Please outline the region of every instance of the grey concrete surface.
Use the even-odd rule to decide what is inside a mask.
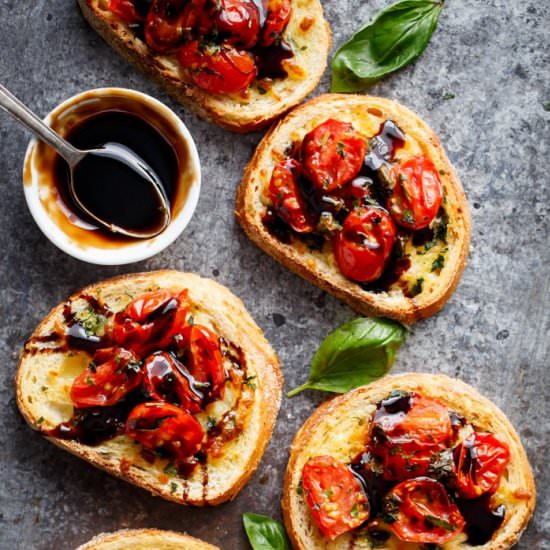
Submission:
[[[243,300],[281,357],[287,390],[305,380],[311,358],[323,336],[354,316],[351,309],[290,273],[249,242],[232,218],[235,188],[260,135],[235,136],[195,118],[117,56],[89,29],[72,0],[0,0],[0,80],[41,115],[77,91],[108,85],[124,86],[148,92],[177,110],[196,139],[203,166],[203,190],[195,216],[184,234],[167,250],[148,261],[117,269],[86,265],[59,252],[37,229],[26,207],[21,186],[22,158],[29,136],[6,115],[0,113],[1,264],[0,271],[0,549],[70,550],[99,532],[128,527],[158,527],[190,532],[228,550],[247,548],[240,515],[247,510],[280,517],[279,502],[288,446],[295,431],[325,396],[315,391],[284,399],[274,435],[256,475],[234,502],[215,508],[193,509],[171,504],[109,476],[58,449],[27,428],[16,407],[12,382],[22,344],[49,309],[82,285],[120,273],[170,267],[199,272],[229,286]],[[534,469],[539,495],[537,510],[518,547],[527,550],[550,549],[550,493],[548,472],[549,416],[549,227],[550,113],[542,106],[550,101],[550,2],[531,0],[448,0],[428,49],[418,62],[370,89],[372,93],[398,99],[421,114],[441,137],[466,189],[473,215],[473,240],[469,263],[457,292],[440,314],[415,326],[395,365],[394,372],[417,370],[446,373],[472,384],[501,407],[519,430]],[[325,0],[324,6],[338,46],[357,26],[389,2],[382,0]],[[329,90],[328,70],[317,92]],[[444,92],[453,92],[455,99],[443,100]]]

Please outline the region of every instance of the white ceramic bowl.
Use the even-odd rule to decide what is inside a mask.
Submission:
[[[43,120],[49,125],[60,117],[68,118],[80,108],[92,109],[104,99],[114,97],[139,102],[147,108],[151,108],[175,130],[178,136],[187,146],[187,166],[189,178],[187,193],[178,211],[173,214],[171,222],[162,233],[153,238],[145,240],[137,240],[118,245],[101,246],[96,243],[83,244],[66,232],[56,220],[65,215],[59,205],[54,205],[55,215],[45,198],[45,193],[52,193],[41,184],[43,175],[37,152],[38,141],[34,138],[30,141],[25,156],[23,180],[25,197],[32,216],[40,229],[53,244],[66,253],[82,261],[102,265],[121,265],[146,259],[160,252],[172,243],[182,232],[190,221],[196,207],[200,193],[201,175],[199,156],[193,139],[186,126],[174,112],[162,103],[147,94],[122,88],[100,88],[78,94],[66,100],[50,112]]]

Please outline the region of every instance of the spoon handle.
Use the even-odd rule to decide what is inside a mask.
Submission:
[[[75,165],[84,157],[86,153],[77,149],[61,137],[10,92],[6,88],[0,84],[0,107],[26,127],[40,139],[55,149],[68,163],[71,167]]]

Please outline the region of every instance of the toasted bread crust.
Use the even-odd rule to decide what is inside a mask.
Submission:
[[[353,309],[361,314],[387,316],[409,324],[433,314],[441,309],[455,290],[465,265],[469,249],[470,231],[470,219],[468,206],[462,186],[439,140],[430,128],[415,114],[395,101],[377,97],[346,94],[326,94],[313,99],[294,110],[272,127],[259,144],[247,167],[237,192],[236,207],[236,216],[245,233],[259,246],[283,265],[307,280],[347,303]],[[267,231],[261,220],[265,207],[262,202],[262,193],[268,184],[274,164],[273,155],[280,157],[291,140],[301,140],[307,132],[328,118],[339,118],[353,122],[357,130],[361,131],[361,123],[357,123],[357,116],[365,116],[369,126],[385,119],[392,119],[403,129],[406,135],[418,142],[423,153],[430,157],[437,169],[443,172],[442,183],[447,200],[445,208],[451,222],[449,226],[452,238],[444,268],[430,287],[414,298],[406,298],[404,294],[383,292],[377,293],[364,290],[357,284],[345,278],[327,256],[321,257],[303,247],[299,249],[295,243],[284,245]]]
[[[252,86],[246,98],[235,94],[213,95],[202,90],[187,79],[174,56],[156,54],[142,41],[131,32],[127,25],[107,10],[105,0],[77,0],[85,18],[95,31],[123,57],[158,83],[173,97],[197,115],[231,131],[245,133],[262,128],[302,101],[317,85],[325,69],[331,42],[330,28],[324,18],[321,3],[317,0],[301,0],[295,4],[285,35],[290,37],[302,47],[295,54],[295,67],[290,66],[290,74],[287,78],[274,80],[272,91],[263,94]],[[311,25],[305,28],[302,22],[306,17],[312,19]]]
[[[331,543],[323,537],[310,518],[306,502],[296,491],[303,465],[310,455],[331,454],[342,460],[351,460],[358,449],[364,448],[363,428],[346,425],[359,417],[349,418],[350,413],[369,416],[374,412],[374,405],[394,389],[421,392],[425,395],[437,399],[472,422],[480,429],[492,432],[508,444],[511,454],[511,459],[506,471],[506,492],[502,494],[513,500],[506,502],[507,509],[504,522],[490,541],[483,545],[471,546],[464,542],[443,545],[443,549],[507,550],[517,542],[533,513],[536,499],[536,493],[532,470],[518,435],[504,413],[469,385],[446,376],[421,373],[407,373],[385,377],[373,383],[328,400],[315,410],[296,434],[292,443],[285,477],[282,506],[285,525],[296,550],[354,550],[355,544],[348,534],[342,535]],[[330,438],[331,426],[344,432],[341,441],[349,437],[348,444],[341,447]]]
[[[195,319],[204,318],[216,332],[242,349],[248,367],[258,380],[246,425],[238,438],[225,444],[232,454],[230,461],[218,460],[206,465],[206,485],[204,474],[195,473],[189,480],[167,477],[163,472],[162,465],[152,464],[140,459],[135,446],[126,436],[120,436],[93,448],[74,441],[47,437],[54,444],[89,462],[95,466],[164,498],[181,504],[204,505],[215,505],[235,497],[256,470],[271,435],[280,404],[283,382],[278,359],[262,332],[249,315],[241,301],[222,285],[194,274],[165,270],[147,273],[124,275],[91,285],[74,294],[69,300],[77,300],[82,293],[95,296],[100,294],[106,302],[112,301],[116,303],[123,298],[128,302],[128,295],[141,293],[151,287],[179,289],[189,288],[189,299],[196,308]],[[15,379],[17,403],[26,421],[35,430],[51,429],[60,422],[68,419],[72,412],[72,403],[68,394],[72,381],[79,371],[71,372],[70,376],[63,378],[60,365],[70,356],[70,351],[54,354],[31,355],[27,343],[21,357]],[[29,340],[48,334],[62,321],[62,303],[50,312],[37,328]],[[55,403],[48,402],[48,391],[43,391],[43,384],[50,384],[52,376],[56,378],[59,391],[55,393]],[[177,491],[173,490],[172,482],[177,482]]]
[[[172,531],[153,529],[125,529],[110,533],[103,533],[96,536],[86,543],[78,547],[76,550],[179,550],[220,550],[219,548],[203,541],[185,534]]]

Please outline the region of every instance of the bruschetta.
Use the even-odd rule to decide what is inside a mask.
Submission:
[[[469,248],[470,228],[469,210],[461,184],[436,135],[417,115],[395,101],[376,97],[344,94],[328,94],[316,98],[294,110],[270,130],[260,143],[247,167],[237,193],[236,215],[245,232],[257,244],[289,269],[344,301],[360,314],[385,316],[409,323],[433,314],[442,308],[453,292],[464,268]]]
[[[58,446],[109,472],[168,500],[191,505],[217,504],[234,497],[255,471],[271,434],[281,399],[282,379],[276,355],[240,301],[226,288],[213,281],[193,274],[167,270],[119,277],[86,287],[52,310],[25,344],[16,377],[16,390],[18,406],[29,425]]]
[[[94,29],[120,54],[163,86],[173,97],[200,116],[232,131],[247,132],[261,128],[301,102],[317,85],[325,68],[331,41],[330,31],[319,0],[78,0],[83,15]]]
[[[297,433],[291,447],[282,503],[285,525],[296,550],[346,550],[375,548],[417,550],[428,548],[448,550],[470,549],[489,550],[506,550],[516,543],[533,513],[536,496],[532,471],[518,435],[504,414],[493,404],[468,385],[442,375],[408,373],[388,377],[329,400],[318,408]]]

